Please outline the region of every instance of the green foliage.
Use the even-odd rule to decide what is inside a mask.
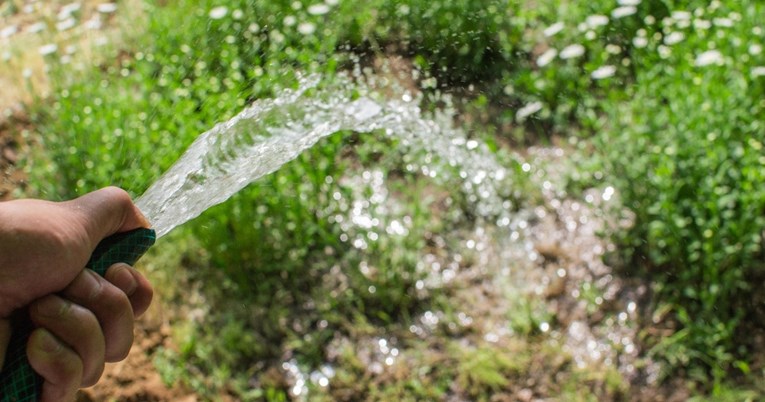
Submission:
[[[615,234],[628,269],[646,274],[653,283],[657,301],[678,331],[662,340],[651,340],[654,356],[702,382],[711,374],[722,396],[721,382],[731,371],[749,372],[750,354],[743,326],[752,320],[757,285],[762,278],[762,234],[765,229],[764,163],[765,77],[754,68],[765,66],[765,55],[750,48],[765,41],[758,17],[765,14],[763,6],[755,2],[643,0],[633,16],[612,17],[613,0],[578,2],[546,0],[533,3],[467,0],[342,2],[327,13],[311,11],[312,1],[147,1],[144,21],[136,21],[136,30],[146,30],[126,49],[111,49],[112,62],[79,73],[67,65],[51,65],[56,94],[32,111],[45,154],[29,167],[33,194],[51,199],[69,198],[112,183],[139,194],[173,162],[199,133],[232,116],[252,101],[295,85],[297,73],[320,72],[328,76],[350,65],[348,51],[362,54],[398,52],[451,87],[476,85],[482,95],[468,102],[467,109],[492,126],[475,130],[491,138],[494,151],[504,140],[496,131],[519,143],[563,133],[584,145],[569,187],[579,189],[602,179],[614,184],[635,222],[629,230]],[[200,218],[188,232],[200,242],[207,262],[190,276],[203,284],[214,313],[179,330],[180,352],[163,356],[166,379],[182,379],[209,396],[222,388],[246,396],[250,378],[265,368],[253,362],[276,360],[290,349],[308,366],[324,361],[325,345],[334,334],[357,331],[359,325],[406,323],[430,300],[416,291],[420,254],[428,245],[427,234],[445,230],[452,222],[434,213],[426,199],[432,192],[416,174],[401,171],[402,158],[391,141],[341,132]],[[431,361],[426,378],[380,385],[369,392],[383,399],[406,396],[432,400],[444,396],[453,377],[469,395],[479,398],[506,385],[503,375],[517,373],[516,361],[489,348],[475,347],[450,371]],[[370,188],[343,181],[373,167],[383,172],[389,191],[399,193],[403,208],[385,218],[411,221],[407,236],[344,228],[336,216],[346,216],[354,197],[369,197]],[[528,302],[509,318],[515,331],[528,336],[551,319],[542,307]],[[366,372],[347,355],[336,381],[356,391]],[[250,398],[287,399],[283,384],[264,382]],[[723,64],[697,65],[702,52],[718,51]],[[583,54],[562,60],[561,52],[573,43],[583,46]],[[542,33],[558,21],[565,28],[553,36]],[[586,23],[593,14],[610,17],[606,24]],[[192,366],[199,376],[171,369],[180,364]],[[539,110],[523,117],[517,110],[538,103]],[[542,63],[541,54],[555,48],[557,57]],[[223,18],[210,18],[215,7],[226,7]],[[604,67],[613,67],[612,75],[592,75]],[[704,10],[679,19],[673,12]],[[673,32],[683,34],[679,42],[667,43]],[[366,247],[355,247],[353,239],[365,239]],[[616,393],[622,385],[607,378]],[[354,157],[343,155],[353,145]]]
[[[494,349],[485,347],[475,348],[454,345],[452,352],[457,356],[458,363],[456,380],[460,387],[466,391],[471,397],[483,396],[499,390],[508,385],[510,374],[521,371],[528,362],[521,359],[529,357],[517,355],[512,356],[501,353]]]
[[[761,234],[765,226],[765,193],[760,188],[763,181],[762,122],[765,111],[762,101],[763,80],[752,75],[753,68],[763,63],[761,57],[741,57],[752,43],[761,43],[763,37],[751,38],[756,22],[743,16],[763,13],[762,6],[732,3],[708,12],[706,19],[725,18],[732,12],[738,12],[734,26],[684,31],[684,40],[669,47],[649,39],[646,47],[633,52],[634,78],[630,100],[605,107],[609,114],[609,125],[599,137],[599,143],[625,203],[634,213],[634,227],[621,237],[621,249],[639,265],[647,257],[650,277],[657,279],[656,289],[659,299],[668,304],[682,330],[658,344],[655,352],[672,363],[704,378],[702,366],[709,370],[716,380],[721,380],[739,359],[745,359],[748,354],[741,329],[754,291],[752,284],[761,277]],[[711,48],[712,39],[724,65],[700,63],[701,54]],[[659,26],[649,26],[641,37],[652,38]]]

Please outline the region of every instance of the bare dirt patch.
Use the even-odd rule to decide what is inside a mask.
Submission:
[[[22,170],[18,166],[23,156],[24,143],[19,134],[22,130],[30,125],[26,116],[21,113],[15,113],[9,119],[0,120],[0,201],[5,201],[14,198],[18,189],[23,189],[26,182],[26,176]]]
[[[78,396],[78,402],[117,401],[152,402],[169,401],[192,402],[199,400],[196,395],[177,384],[168,385],[164,383],[153,363],[153,356],[160,347],[172,348],[170,335],[171,329],[166,307],[160,302],[155,302],[150,309],[138,322],[134,332],[135,338],[133,346],[127,359],[113,364],[108,364],[100,381],[93,387],[81,390]]]

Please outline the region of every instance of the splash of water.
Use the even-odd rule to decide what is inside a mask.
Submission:
[[[413,147],[434,155],[450,166],[460,169],[464,190],[470,192],[468,198],[475,203],[477,214],[486,216],[502,214],[503,209],[497,187],[506,176],[505,170],[484,145],[466,138],[464,132],[453,128],[448,116],[443,113],[426,117],[411,96],[389,100],[363,83],[354,82],[349,78],[340,78],[333,84],[321,88],[318,75],[302,78],[297,90],[284,90],[274,98],[257,101],[228,121],[219,124],[201,135],[175,164],[135,202],[152,222],[159,237],[177,226],[198,216],[207,209],[225,201],[250,183],[277,170],[325,137],[340,131],[367,133],[380,130],[399,139],[403,146]],[[436,178],[436,170],[431,170],[429,176]]]

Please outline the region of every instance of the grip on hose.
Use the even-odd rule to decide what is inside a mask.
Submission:
[[[40,399],[43,380],[31,367],[26,356],[26,347],[28,339],[34,327],[26,311],[21,311],[13,320],[13,332],[6,353],[6,358],[0,376],[0,402],[36,402]],[[132,265],[153,245],[156,239],[156,232],[151,229],[140,228],[135,230],[110,236],[98,244],[86,266],[102,276],[111,265],[121,262]]]

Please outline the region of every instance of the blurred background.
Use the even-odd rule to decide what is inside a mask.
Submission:
[[[137,266],[156,284],[156,303],[140,322],[130,358],[110,366],[100,384],[81,392],[81,401],[309,401],[406,400],[483,401],[758,400],[765,397],[765,313],[762,294],[765,179],[765,5],[757,1],[635,0],[323,0],[182,0],[62,1],[4,0],[0,12],[0,198],[68,199],[107,185],[119,185],[139,197],[198,135],[263,99],[280,99],[312,75],[319,83],[304,94],[308,102],[333,93],[398,102],[413,118],[366,132],[342,131],[332,134],[294,160],[159,241]]]

